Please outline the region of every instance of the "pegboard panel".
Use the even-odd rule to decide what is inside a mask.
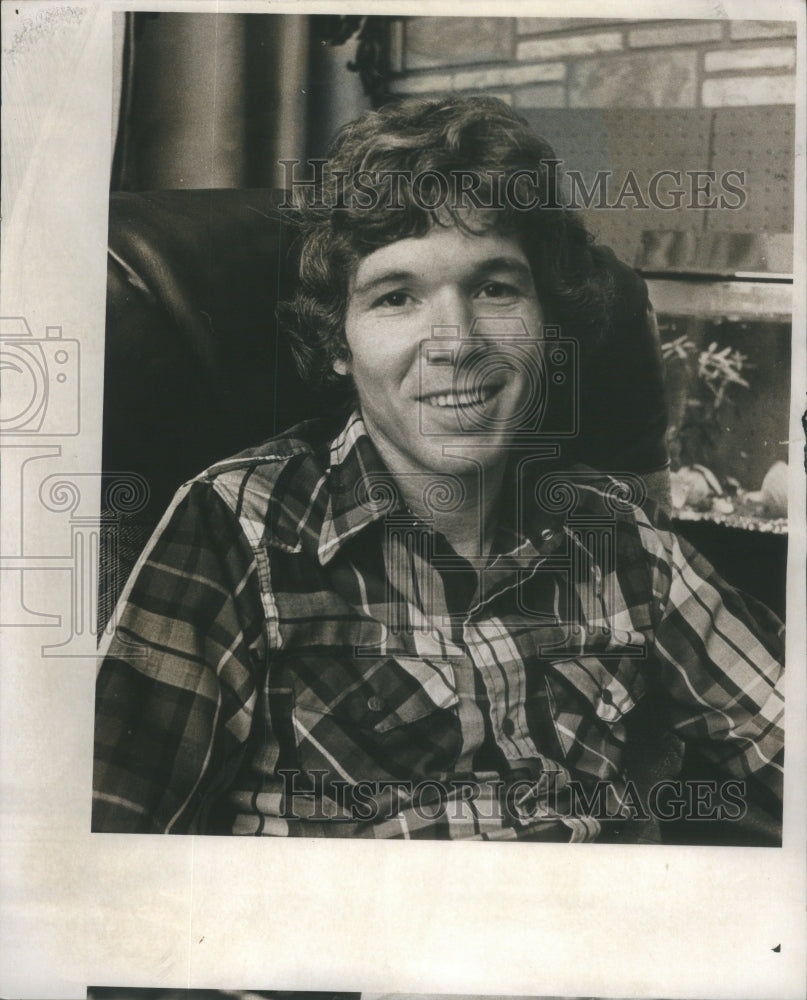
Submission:
[[[580,170],[591,188],[597,170],[610,170],[607,204],[614,205],[630,171],[634,174],[647,207],[640,207],[633,198],[625,197],[621,207],[583,209],[583,218],[598,240],[611,246],[620,257],[631,264],[637,260],[643,232],[647,230],[698,233],[703,232],[704,220],[702,211],[685,207],[667,210],[653,206],[648,190],[654,175],[663,170],[679,171],[709,169],[712,110],[610,109],[536,111],[523,113],[534,129],[550,140],[566,169]],[[667,201],[674,181],[666,179],[658,187],[658,195]]]
[[[608,228],[602,237],[629,263],[637,263],[644,231],[698,234],[704,229],[703,211],[692,207],[693,197],[685,171],[709,169],[711,112],[704,110],[610,109],[606,113],[614,178],[622,183],[631,170],[635,174],[648,207],[641,208],[631,199],[625,199],[625,208],[601,212],[586,212],[587,221],[601,229]],[[665,204],[674,204],[673,190],[685,191],[679,208],[660,208],[652,204],[650,189],[654,178],[664,170],[681,173],[682,184],[665,175],[658,185],[655,196]],[[619,193],[619,185],[615,185],[615,198]]]
[[[793,233],[794,155],[795,109],[791,106],[778,106],[721,108],[714,111],[713,168],[720,174],[728,170],[745,170],[747,203],[740,209],[710,213],[707,219],[707,227],[717,231],[774,234]]]
[[[792,230],[794,111],[789,106],[758,108],[690,109],[588,109],[530,110],[522,112],[533,128],[548,139],[566,168],[581,171],[590,189],[598,170],[610,170],[607,202],[614,205],[627,175],[632,171],[649,208],[638,207],[633,199],[625,197],[622,208],[593,208],[582,211],[586,222],[599,241],[608,244],[627,263],[649,265],[642,248],[645,234],[654,234],[668,266],[708,270],[714,261],[735,258],[739,269],[760,269],[789,270],[789,234]],[[653,205],[648,192],[653,176],[664,170],[681,172],[683,193],[680,207],[667,209]],[[729,170],[745,171],[746,204],[741,208],[701,207],[711,197],[725,195],[729,204],[737,204],[739,196],[721,186],[720,179]],[[711,192],[697,194],[686,171],[715,171],[718,179]],[[750,233],[763,249],[730,246],[719,243],[719,236]],[[658,187],[658,195],[669,203],[675,183],[667,178]]]
[[[519,113],[526,119],[535,132],[549,141],[559,159],[563,160],[563,169],[579,170],[587,179],[591,177],[599,170],[608,169],[610,162],[610,143],[605,111],[598,109],[567,110],[563,109],[520,109]]]

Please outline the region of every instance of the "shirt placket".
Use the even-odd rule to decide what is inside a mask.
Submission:
[[[546,527],[540,534],[540,550],[528,538],[505,556],[497,556],[483,572],[485,576],[480,582],[479,599],[471,608],[463,624],[463,641],[471,661],[481,677],[488,699],[493,738],[509,761],[541,759],[541,755],[530,730],[526,707],[527,678],[524,653],[511,629],[501,617],[491,614],[490,609],[494,602],[506,601],[508,593],[513,594],[538,572],[548,556],[557,549],[562,540],[557,529]]]

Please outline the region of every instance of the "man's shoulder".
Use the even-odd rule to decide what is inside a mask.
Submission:
[[[578,464],[548,474],[537,484],[536,497],[543,510],[561,516],[569,530],[614,532],[617,546],[623,550],[632,550],[637,558],[641,553],[653,555],[658,558],[667,559],[672,546],[674,527],[662,506],[648,495],[647,486],[642,476],[631,471],[609,472]]]
[[[644,512],[654,507],[649,498],[646,484],[642,476],[633,472],[608,472],[580,463],[561,470],[556,470],[544,476],[537,485],[536,494],[540,503],[550,509],[555,508],[560,509],[571,518],[602,516],[609,520],[620,519],[632,520],[638,515],[645,516]]]
[[[272,505],[285,509],[307,502],[329,469],[330,447],[334,434],[331,422],[308,420],[225,459],[216,462],[193,479],[192,484],[205,485],[214,491],[239,518],[264,519]]]
[[[276,435],[226,458],[217,461],[195,477],[196,480],[212,482],[230,475],[236,475],[259,469],[270,475],[285,463],[296,456],[324,453],[327,460],[328,449],[333,436],[332,429],[321,420],[313,419],[298,424]]]

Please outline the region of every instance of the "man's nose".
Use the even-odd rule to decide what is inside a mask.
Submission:
[[[461,289],[445,289],[436,299],[430,317],[432,328],[432,336],[450,337],[454,339],[464,338],[469,336],[473,327],[474,314],[473,303],[468,296]]]

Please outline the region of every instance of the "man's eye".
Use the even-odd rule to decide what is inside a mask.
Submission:
[[[519,293],[517,288],[506,283],[500,282],[488,282],[479,290],[479,297],[486,298],[509,298],[516,297]]]
[[[381,296],[373,302],[373,308],[380,307],[400,308],[408,304],[412,297],[407,293],[403,291],[393,291]]]

